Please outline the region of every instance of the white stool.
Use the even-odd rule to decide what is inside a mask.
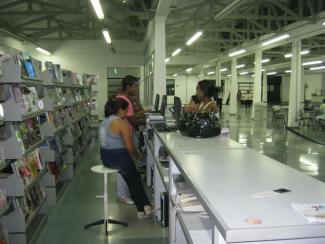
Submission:
[[[125,222],[114,220],[108,218],[108,196],[107,192],[108,192],[107,186],[108,174],[118,173],[118,170],[112,169],[107,167],[103,165],[99,165],[91,167],[91,170],[95,173],[104,174],[104,195],[100,196],[96,196],[104,199],[104,218],[100,220],[91,223],[84,226],[85,230],[92,226],[96,226],[98,225],[105,224],[105,228],[106,236],[108,235],[108,229],[107,231],[108,223],[115,224],[117,224],[125,226],[129,225]]]

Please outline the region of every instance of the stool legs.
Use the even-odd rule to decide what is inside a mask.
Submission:
[[[96,226],[98,225],[105,224],[105,231],[106,237],[108,234],[108,223],[114,224],[118,224],[123,226],[127,226],[129,225],[125,222],[114,220],[108,218],[108,198],[107,179],[107,175],[105,172],[104,177],[104,196],[103,194],[104,202],[104,218],[100,220],[93,222],[84,226],[84,229],[87,229],[92,226]]]

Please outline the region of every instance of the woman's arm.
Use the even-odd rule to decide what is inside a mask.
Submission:
[[[128,121],[119,120],[118,123],[119,132],[122,138],[126,148],[130,155],[130,156],[135,158],[139,160],[143,160],[143,156],[139,155],[136,150],[133,143],[132,138],[132,137],[129,126],[127,122]]]

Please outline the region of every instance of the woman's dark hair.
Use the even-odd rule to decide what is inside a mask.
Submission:
[[[130,75],[128,75],[124,77],[122,81],[122,90],[125,91],[126,91],[127,87],[130,86],[131,86],[137,82],[139,80],[135,77]]]
[[[191,99],[195,104],[199,104],[200,103],[199,99],[197,95],[193,95],[192,94]]]
[[[212,84],[212,81],[208,80],[202,80],[198,82],[198,85],[201,91],[203,92],[204,96],[212,98],[210,97],[212,97],[216,100],[217,96],[218,97],[220,90],[220,88]]]
[[[105,105],[105,109],[104,114],[105,112],[105,117],[108,117],[113,114],[116,114],[118,110],[122,108],[123,110],[128,108],[128,102],[122,99],[118,98],[111,98],[111,99],[107,101]]]

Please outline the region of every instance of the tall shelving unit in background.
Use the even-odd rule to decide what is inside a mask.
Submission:
[[[18,55],[11,56],[7,55],[2,58],[0,83],[1,89],[1,102],[3,121],[0,127],[0,139],[1,159],[4,163],[1,168],[0,181],[0,189],[7,194],[7,206],[2,207],[0,222],[1,226],[9,235],[9,242],[21,244],[33,242],[36,238],[47,220],[47,197],[44,188],[41,183],[42,179],[48,170],[40,157],[40,147],[45,141],[44,137],[41,135],[40,128],[44,123],[43,119],[45,114],[42,101],[43,93],[43,85],[41,69],[41,62],[30,57],[25,57]]]
[[[91,148],[90,87],[73,72],[60,69],[61,66],[46,62],[46,71],[41,71],[41,62],[31,58],[27,59],[19,55],[6,55],[1,57],[2,63],[0,67],[0,191],[0,238],[6,238],[9,243],[25,244],[35,242],[47,219],[47,207],[56,205],[66,186],[73,177],[78,166],[83,162]]]

